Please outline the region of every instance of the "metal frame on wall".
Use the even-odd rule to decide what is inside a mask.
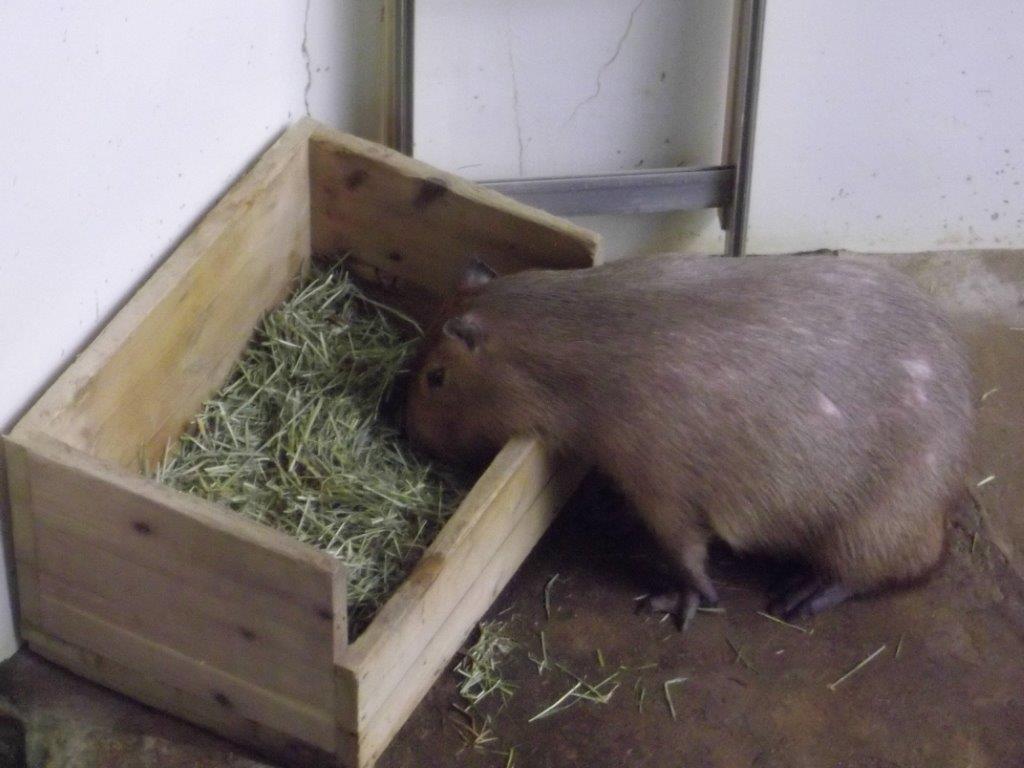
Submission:
[[[488,180],[479,183],[527,203],[560,215],[650,213],[718,208],[721,226],[726,232],[725,255],[740,256],[745,254],[757,104],[766,0],[736,0],[723,148],[722,165],[645,170],[595,175]],[[414,0],[387,0],[385,4],[384,52],[387,75],[383,120],[385,142],[408,155],[413,150]]]

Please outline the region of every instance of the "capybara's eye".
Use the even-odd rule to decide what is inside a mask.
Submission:
[[[437,388],[443,385],[445,378],[445,369],[440,367],[427,371],[426,378],[427,383],[430,388]]]

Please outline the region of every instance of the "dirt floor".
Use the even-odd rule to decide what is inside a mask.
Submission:
[[[955,513],[949,537],[949,554],[941,570],[924,586],[842,606],[794,628],[761,616],[771,584],[783,575],[778,567],[715,552],[711,565],[725,612],[701,614],[685,635],[667,621],[634,612],[636,597],[664,583],[661,563],[649,538],[596,481],[586,484],[490,611],[518,644],[508,655],[503,674],[516,690],[504,704],[494,695],[473,715],[477,730],[486,723],[492,742],[466,746],[467,717],[453,707],[460,702],[454,672],[443,675],[380,761],[382,768],[449,766],[583,766],[855,768],[1018,768],[1024,765],[1024,252],[986,252],[886,257],[912,274],[953,313],[972,349],[980,404],[978,451],[971,482],[974,500]],[[260,760],[199,730],[82,681],[24,651],[0,667],[0,767],[20,763],[4,746],[17,744],[19,727],[27,732],[27,766],[198,768],[258,766]],[[580,701],[564,711],[529,721],[582,680],[594,685],[614,674],[601,690],[618,685],[607,704]],[[828,686],[870,656],[872,660],[833,689]],[[542,659],[541,632],[549,662],[543,671],[533,659]]]

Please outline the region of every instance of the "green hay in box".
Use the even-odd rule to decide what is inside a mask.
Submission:
[[[261,322],[251,343],[220,392],[211,399],[156,472],[158,479],[176,488],[228,506],[340,558],[348,568],[348,614],[350,635],[355,638],[405,576],[456,507],[462,493],[455,479],[412,453],[382,410],[421,333],[412,321],[365,296],[339,264],[331,268],[316,264],[294,294]]]

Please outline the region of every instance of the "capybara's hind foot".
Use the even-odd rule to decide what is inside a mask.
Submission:
[[[696,589],[689,588],[684,590],[661,593],[643,598],[638,605],[638,609],[672,616],[679,630],[684,631],[688,629],[699,607],[714,607],[718,601],[717,596],[712,589],[710,594],[704,595]]]
[[[854,595],[854,591],[840,582],[832,581],[816,576],[812,576],[785,591],[769,605],[769,612],[787,621],[795,619],[810,617],[842,603]]]

